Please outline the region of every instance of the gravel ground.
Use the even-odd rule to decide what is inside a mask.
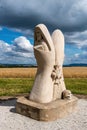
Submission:
[[[79,99],[78,104],[78,108],[77,112],[73,112],[75,113],[69,115],[66,117],[65,118],[50,122],[40,122],[29,118],[18,114],[16,113],[15,112],[15,106],[16,100],[12,100],[0,102],[0,130],[87,130],[87,100],[83,99]]]

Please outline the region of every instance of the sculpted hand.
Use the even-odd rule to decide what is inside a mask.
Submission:
[[[41,24],[40,24],[35,27],[35,31],[34,36],[35,36],[34,40],[35,38],[34,45],[34,52],[38,67],[37,72],[34,83],[32,90],[30,94],[30,99],[37,102],[42,103],[47,103],[52,101],[53,99],[53,83],[51,75],[52,73],[53,67],[55,64],[55,52],[53,43],[50,35],[45,25]]]

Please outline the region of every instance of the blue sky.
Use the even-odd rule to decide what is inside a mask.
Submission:
[[[64,35],[65,39],[65,57],[64,64],[82,63],[86,63],[87,65],[87,0],[66,0],[66,4],[64,0],[43,0],[45,1],[37,0],[25,0],[15,0],[15,4],[13,0],[1,0],[0,3],[0,63],[4,63],[15,64],[13,63],[20,64],[36,64],[36,63],[33,52],[33,41],[34,43],[33,34],[34,28],[37,24],[42,23],[44,23],[47,27],[51,34],[56,28],[61,29]]]
[[[19,32],[15,30],[13,30],[7,27],[2,27],[0,31],[0,40],[2,40],[8,43],[8,44],[12,44],[12,41],[16,38],[22,36],[24,36],[23,32],[20,32],[19,30]],[[30,36],[25,35],[30,41],[32,45],[34,41],[33,38],[34,37],[28,37]]]

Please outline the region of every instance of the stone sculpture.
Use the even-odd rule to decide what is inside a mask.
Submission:
[[[28,97],[26,97],[24,96],[17,99],[16,108],[16,112],[23,115],[27,116],[40,121],[50,121],[58,119],[56,118],[60,118],[64,117],[75,110],[76,109],[77,99],[76,97],[72,95],[70,90],[66,90],[66,89],[63,76],[63,72],[62,68],[64,57],[64,37],[61,31],[59,30],[55,30],[52,34],[52,36],[50,35],[48,30],[45,25],[41,24],[40,24],[35,27],[34,36],[34,52],[38,67],[35,79],[31,92]]]
[[[32,90],[30,94],[30,100],[41,103],[47,103],[57,99],[61,99],[63,95],[63,91],[66,90],[66,89],[63,76],[62,68],[64,57],[64,37],[61,31],[59,30],[55,30],[52,34],[52,39],[51,37],[48,30],[45,25],[41,24],[40,24],[35,27],[34,38],[34,52],[38,67],[37,72],[34,83]]]
[[[50,35],[45,25],[41,24],[40,24],[35,27],[35,31],[34,35],[35,35],[34,51],[35,57],[37,61],[38,67],[36,76],[34,84],[32,90],[30,94],[30,99],[37,102],[44,103],[51,102],[53,98],[53,80],[51,76],[54,64],[55,64],[55,52],[53,43]]]
[[[64,90],[63,93],[63,99],[71,99],[72,95],[70,90]]]
[[[66,89],[63,76],[63,72],[62,67],[64,59],[64,37],[61,31],[59,30],[55,30],[52,34],[52,38],[55,50],[55,60],[54,71],[56,71],[56,76],[54,82],[54,92],[53,96],[54,94],[53,98],[54,100],[58,98],[62,98],[62,92]]]

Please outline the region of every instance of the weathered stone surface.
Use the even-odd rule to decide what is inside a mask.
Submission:
[[[25,116],[27,116],[39,121],[50,121],[58,119],[63,117],[69,114],[70,113],[72,113],[75,109],[76,111],[77,98],[74,96],[73,95],[71,100],[67,100],[59,99],[49,103],[40,103],[34,102],[30,100],[29,100],[25,97],[21,97],[17,100],[16,107],[16,112]]]
[[[20,113],[21,114],[32,118],[38,120],[43,121],[47,121],[56,120],[57,118],[61,118],[67,115],[73,111],[75,109],[77,101],[77,98],[73,96],[72,95],[70,91],[71,90],[66,90],[66,87],[64,81],[62,67],[64,59],[64,37],[63,33],[59,30],[58,29],[56,30],[52,33],[52,38],[47,28],[44,24],[40,24],[35,27],[34,36],[34,53],[37,63],[38,67],[33,86],[28,98],[23,97],[18,99],[17,101],[16,108],[16,112]]]
[[[53,42],[51,38],[50,34],[48,30],[44,24],[40,24],[35,27],[34,36],[34,52],[38,67],[37,72],[35,78],[34,84],[31,91],[29,99],[34,101],[36,102],[43,103],[47,103],[52,101],[53,99],[53,81],[51,77],[51,72],[52,74],[53,67],[55,63],[55,52]]]
[[[37,63],[38,67],[37,72],[36,74],[34,83],[29,97],[29,100],[31,100],[35,102],[42,103],[48,103],[55,100],[59,98],[60,100],[62,97],[63,91],[67,90],[64,82],[63,72],[62,67],[64,59],[64,45],[65,45],[64,41],[64,37],[63,33],[59,30],[58,29],[53,32],[51,36],[47,28],[44,24],[39,24],[35,27],[34,36],[34,53]]]
[[[64,59],[64,48],[65,44],[63,32],[62,34],[61,30],[57,29],[52,33],[52,40],[54,45],[55,51],[55,62],[54,71],[56,72],[56,76],[54,80],[54,85],[53,89],[54,87],[53,93],[54,91],[53,100],[56,100],[57,98],[61,99],[62,93],[65,89],[66,91],[66,87],[64,81],[63,72],[62,68]]]

